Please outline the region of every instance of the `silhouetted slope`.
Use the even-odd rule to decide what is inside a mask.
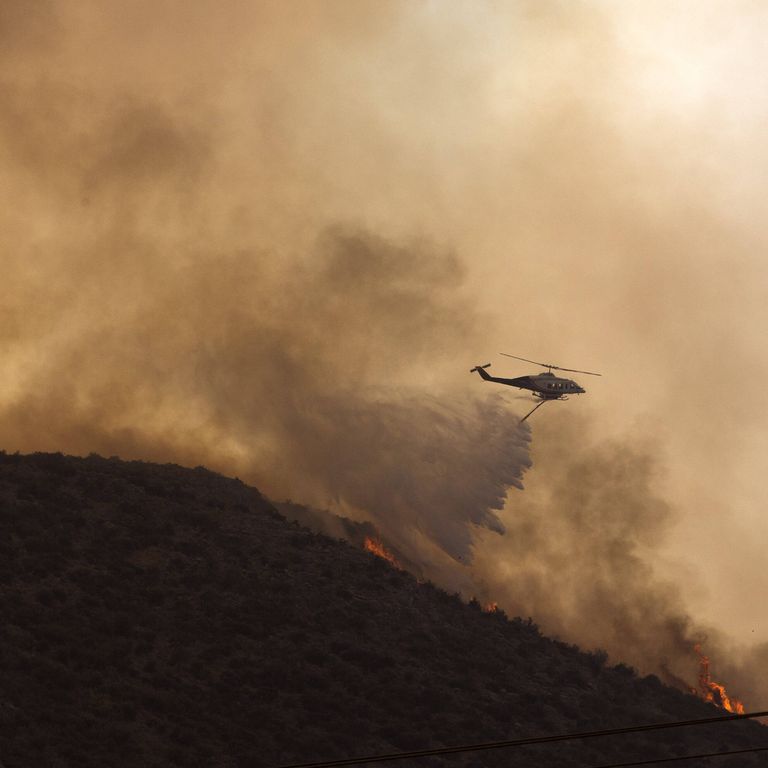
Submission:
[[[255,490],[202,469],[45,454],[20,457],[0,454],[0,611],[3,619],[0,634],[0,760],[5,768],[60,766],[267,766],[290,762],[713,715],[721,711],[621,666],[608,668],[600,657],[542,637],[532,623],[483,612],[353,547],[286,522]],[[398,765],[574,766],[768,743],[764,728],[752,722],[516,752],[508,751]],[[766,758],[746,757],[718,763],[723,766],[767,765]]]

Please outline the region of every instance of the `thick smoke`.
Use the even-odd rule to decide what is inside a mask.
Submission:
[[[503,530],[495,512],[528,466],[528,432],[489,390],[477,395],[457,394],[445,375],[459,361],[466,379],[485,319],[462,293],[466,271],[453,253],[416,236],[393,240],[359,225],[327,223],[296,200],[287,211],[281,209],[293,195],[306,195],[305,185],[276,175],[289,174],[299,147],[281,133],[297,108],[273,103],[286,86],[270,82],[303,69],[302,30],[274,6],[266,3],[258,12],[232,6],[227,11],[250,26],[261,20],[292,43],[280,75],[261,74],[267,90],[254,99],[261,131],[246,139],[239,131],[245,104],[219,101],[209,72],[192,93],[175,78],[195,66],[182,39],[170,42],[168,68],[160,73],[129,57],[133,78],[83,67],[88,58],[67,54],[77,41],[104,32],[119,49],[126,44],[95,5],[63,27],[69,32],[48,55],[69,65],[60,75],[8,81],[5,88],[7,162],[20,189],[30,196],[9,220],[16,239],[7,259],[9,291],[3,303],[2,341],[7,364],[0,426],[5,447],[105,453],[204,464],[244,476],[274,498],[290,498],[371,519],[410,559],[467,558],[475,527]],[[159,27],[177,22],[162,9],[154,16],[126,10],[141,33],[136,45],[153,47]],[[263,176],[248,185],[230,163],[229,150],[247,156],[250,143]],[[40,30],[59,28],[64,8],[42,3],[29,9]],[[350,18],[359,17],[361,34],[370,34],[373,17],[342,5]],[[334,22],[312,3],[305,6],[320,26]],[[203,30],[186,14],[181,26],[197,39]],[[219,36],[247,45],[241,31],[224,28]],[[29,26],[28,14],[17,9],[8,21]],[[18,55],[17,64],[30,67],[33,45]],[[225,127],[211,120],[211,112],[231,118]],[[148,94],[139,92],[152,75],[158,79]],[[270,54],[264,37],[254,59]],[[276,227],[261,225],[271,214]],[[85,83],[67,80],[82,73]]]
[[[420,387],[407,383],[408,375],[432,376],[445,355],[461,356],[460,346],[476,334],[474,315],[457,295],[463,273],[456,260],[420,244],[397,246],[363,232],[328,231],[313,256],[276,279],[261,268],[256,253],[198,255],[194,264],[153,267],[157,274],[137,280],[131,319],[103,317],[95,327],[83,326],[40,365],[31,385],[3,410],[5,445],[102,452],[199,462],[239,472],[272,496],[292,498],[373,519],[386,537],[415,560],[422,540],[457,558],[468,558],[474,526],[504,531],[494,510],[502,508],[508,486],[519,486],[528,464],[528,431],[491,391],[473,397],[430,394],[439,382]]]
[[[599,439],[585,418],[564,410],[536,423],[532,454],[535,470],[529,475],[524,493],[512,493],[501,519],[507,530],[502,539],[479,534],[468,581],[482,599],[496,602],[514,615],[533,616],[546,632],[586,648],[605,649],[613,662],[626,661],[645,674],[654,673],[669,684],[685,689],[698,688],[700,656],[697,647],[710,657],[711,679],[726,685],[728,693],[757,710],[768,694],[764,677],[755,672],[764,668],[768,652],[768,644],[759,644],[749,648],[728,637],[721,627],[711,626],[691,614],[678,582],[660,575],[656,566],[662,546],[681,516],[661,495],[666,473],[662,459],[666,451],[657,437]]]
[[[551,413],[536,426],[535,471],[524,493],[512,495],[504,518],[508,533],[499,543],[486,538],[473,569],[489,594],[516,614],[535,616],[545,630],[590,648],[604,648],[614,660],[629,660],[645,673],[655,672],[669,681],[679,678],[695,684],[698,662],[694,644],[709,641],[707,646],[715,656],[719,647],[711,645],[714,638],[688,615],[678,587],[659,578],[650,563],[676,517],[668,504],[658,493],[661,471],[657,457],[662,451],[654,441],[595,440],[585,420],[571,413]]]
[[[0,308],[0,441],[6,450],[61,450],[208,465],[251,481],[267,493],[374,521],[387,538],[445,585],[477,592],[575,642],[608,648],[614,658],[695,681],[692,644],[703,637],[686,591],[656,573],[665,536],[677,536],[716,576],[732,572],[733,560],[713,557],[712,532],[754,467],[763,440],[753,406],[766,378],[754,352],[765,324],[763,267],[752,259],[763,243],[759,164],[743,146],[763,147],[763,126],[738,100],[737,89],[707,90],[717,78],[697,76],[706,51],[716,49],[714,74],[732,66],[733,79],[763,95],[750,73],[764,71],[730,52],[754,49],[748,36],[733,43],[723,25],[649,3],[425,3],[340,0],[152,2],[13,0],[0,4],[0,228],[3,238]],[[517,491],[527,466],[530,431],[516,422],[524,405],[467,373],[500,349],[591,369],[610,363],[610,374],[577,403],[545,407],[534,416],[534,469]],[[739,656],[725,680],[747,680],[750,656]],[[706,632],[714,665],[726,641]],[[742,553],[747,545],[733,524],[729,546]],[[701,59],[685,60],[681,40]],[[656,50],[657,31],[673,42]],[[737,382],[740,398],[722,401]],[[755,375],[733,379],[748,363]]]

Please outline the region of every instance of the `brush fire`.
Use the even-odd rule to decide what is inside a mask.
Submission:
[[[709,667],[710,662],[709,657],[704,654],[700,644],[695,644],[694,649],[699,658],[699,690],[691,689],[695,694],[704,700],[735,714],[743,714],[745,710],[743,703],[737,699],[730,697],[727,693],[723,685],[712,680]]]
[[[395,568],[401,569],[401,566],[393,554],[389,551],[386,548],[380,540],[370,537],[366,537],[364,543],[364,549],[389,562]]]

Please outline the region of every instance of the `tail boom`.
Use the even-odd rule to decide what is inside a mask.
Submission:
[[[474,367],[469,373],[476,372],[486,381],[489,381],[512,386],[524,389],[536,390],[531,384],[531,380],[529,376],[525,376],[512,379],[492,376],[486,372],[486,368],[490,367],[490,363],[483,365]]]

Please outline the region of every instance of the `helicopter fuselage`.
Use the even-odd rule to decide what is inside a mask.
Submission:
[[[485,371],[486,366],[479,366],[472,370],[477,371],[484,380],[508,385],[533,392],[535,396],[545,400],[553,400],[562,399],[568,395],[585,393],[584,389],[573,380],[557,376],[550,372],[545,372],[513,378],[504,378],[492,376]]]
[[[544,373],[520,377],[510,381],[516,381],[520,383],[511,385],[526,389],[531,390],[534,394],[544,399],[559,399],[570,394],[580,394],[586,391],[573,380],[560,377],[548,372]]]

